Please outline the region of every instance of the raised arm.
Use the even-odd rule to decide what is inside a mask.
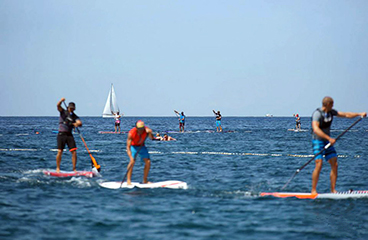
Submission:
[[[65,98],[61,98],[61,99],[57,104],[57,108],[59,112],[63,111],[64,110],[61,105],[62,105],[62,104],[65,100]]]

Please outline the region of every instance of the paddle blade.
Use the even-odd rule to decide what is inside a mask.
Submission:
[[[98,164],[94,157],[90,154],[91,159],[93,167],[97,169],[98,172],[102,171],[101,170],[101,166],[99,165]]]

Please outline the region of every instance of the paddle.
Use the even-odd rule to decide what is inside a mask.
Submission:
[[[77,131],[86,148],[87,151],[91,159],[91,162],[92,168],[95,167],[99,173],[101,171],[101,167],[100,166],[92,155],[80,131],[77,126],[76,128],[75,126],[75,128]],[[68,109],[67,105],[66,105],[65,101],[63,102],[66,108]],[[67,109],[68,114],[69,116],[69,112]]]
[[[321,151],[316,154],[308,161],[302,166],[296,170],[296,171],[288,181],[281,189],[281,190],[285,189],[295,176],[311,162],[319,155],[324,151],[328,149],[331,145],[329,142]],[[349,127],[339,135],[335,138],[336,141],[341,137],[349,130],[360,121],[364,117],[361,117],[356,121]]]

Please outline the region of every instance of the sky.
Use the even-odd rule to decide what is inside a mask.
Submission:
[[[111,83],[113,83],[121,111],[126,116],[175,116],[173,110],[184,111],[187,116],[213,116],[212,110],[220,110],[223,116],[263,116],[270,114],[277,116],[291,116],[295,113],[309,117],[315,109],[321,106],[323,96],[333,96],[336,110],[359,112],[368,110],[368,0],[347,1],[337,0],[284,0],[278,1],[266,0],[230,0],[114,1],[110,0],[60,1],[0,0],[0,116],[59,116],[55,105],[63,97],[76,103],[78,116],[102,116]]]

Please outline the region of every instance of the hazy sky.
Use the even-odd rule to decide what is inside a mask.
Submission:
[[[114,84],[121,111],[127,116],[174,116],[173,110],[184,111],[187,116],[212,116],[212,109],[220,110],[223,116],[263,116],[268,113],[278,116],[292,116],[293,112],[309,117],[314,109],[320,106],[323,96],[330,95],[335,99],[335,109],[342,111],[368,111],[368,1],[317,0],[313,1],[284,0],[250,1],[215,0],[145,1],[62,1],[0,0],[0,77],[1,83],[0,116],[59,116],[55,105],[62,97],[75,102],[79,116],[101,116],[111,83]]]

